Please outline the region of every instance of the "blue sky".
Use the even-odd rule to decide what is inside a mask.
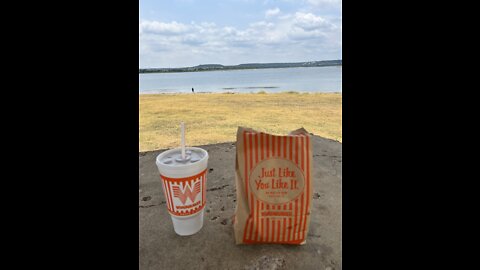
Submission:
[[[291,62],[342,59],[342,44],[341,39],[342,23],[341,0],[215,0],[140,0],[140,17],[139,28],[140,50],[140,68],[193,66],[201,64],[219,64],[230,65],[257,62]]]

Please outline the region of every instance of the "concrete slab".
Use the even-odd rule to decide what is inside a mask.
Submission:
[[[155,164],[155,157],[164,150],[139,153],[139,243],[140,269],[285,269],[322,269],[333,270],[342,268],[341,232],[342,170],[342,144],[336,141],[314,136],[313,141],[314,158],[312,216],[306,245],[299,246],[266,244],[258,245],[236,245],[234,240],[232,218],[234,214],[236,201],[235,182],[235,143],[228,143],[200,146],[209,152],[209,172],[207,178],[207,201],[204,225],[201,231],[195,235],[182,237],[175,234],[171,220],[166,207],[158,171]]]

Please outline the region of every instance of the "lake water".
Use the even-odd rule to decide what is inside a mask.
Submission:
[[[155,73],[139,74],[140,85],[139,94],[166,93],[172,93],[191,92],[192,86],[196,93],[201,92],[230,92],[245,93],[262,91],[271,92],[293,91],[304,92],[342,92],[342,66],[331,66],[329,67],[311,67],[289,68],[255,69],[220,71],[192,72],[168,73]]]

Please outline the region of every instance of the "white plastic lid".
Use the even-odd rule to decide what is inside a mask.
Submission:
[[[201,172],[207,168],[208,160],[208,152],[203,149],[195,147],[186,147],[186,158],[182,160],[181,152],[181,148],[177,148],[165,151],[158,155],[156,160],[156,164],[161,174],[167,177],[175,178],[179,178],[191,176],[197,174]]]

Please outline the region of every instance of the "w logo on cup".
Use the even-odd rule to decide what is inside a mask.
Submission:
[[[172,186],[173,193],[174,197],[180,198],[179,199],[184,206],[189,197],[193,204],[193,202],[194,202],[197,195],[197,194],[201,192],[201,188],[200,181],[197,181],[193,186],[192,188],[187,181],[183,190],[183,192],[180,186]]]
[[[162,182],[165,193],[167,208],[172,215],[179,216],[187,216],[192,215],[202,210],[206,203],[206,175],[207,169],[195,175],[183,178],[171,178],[161,175]]]

